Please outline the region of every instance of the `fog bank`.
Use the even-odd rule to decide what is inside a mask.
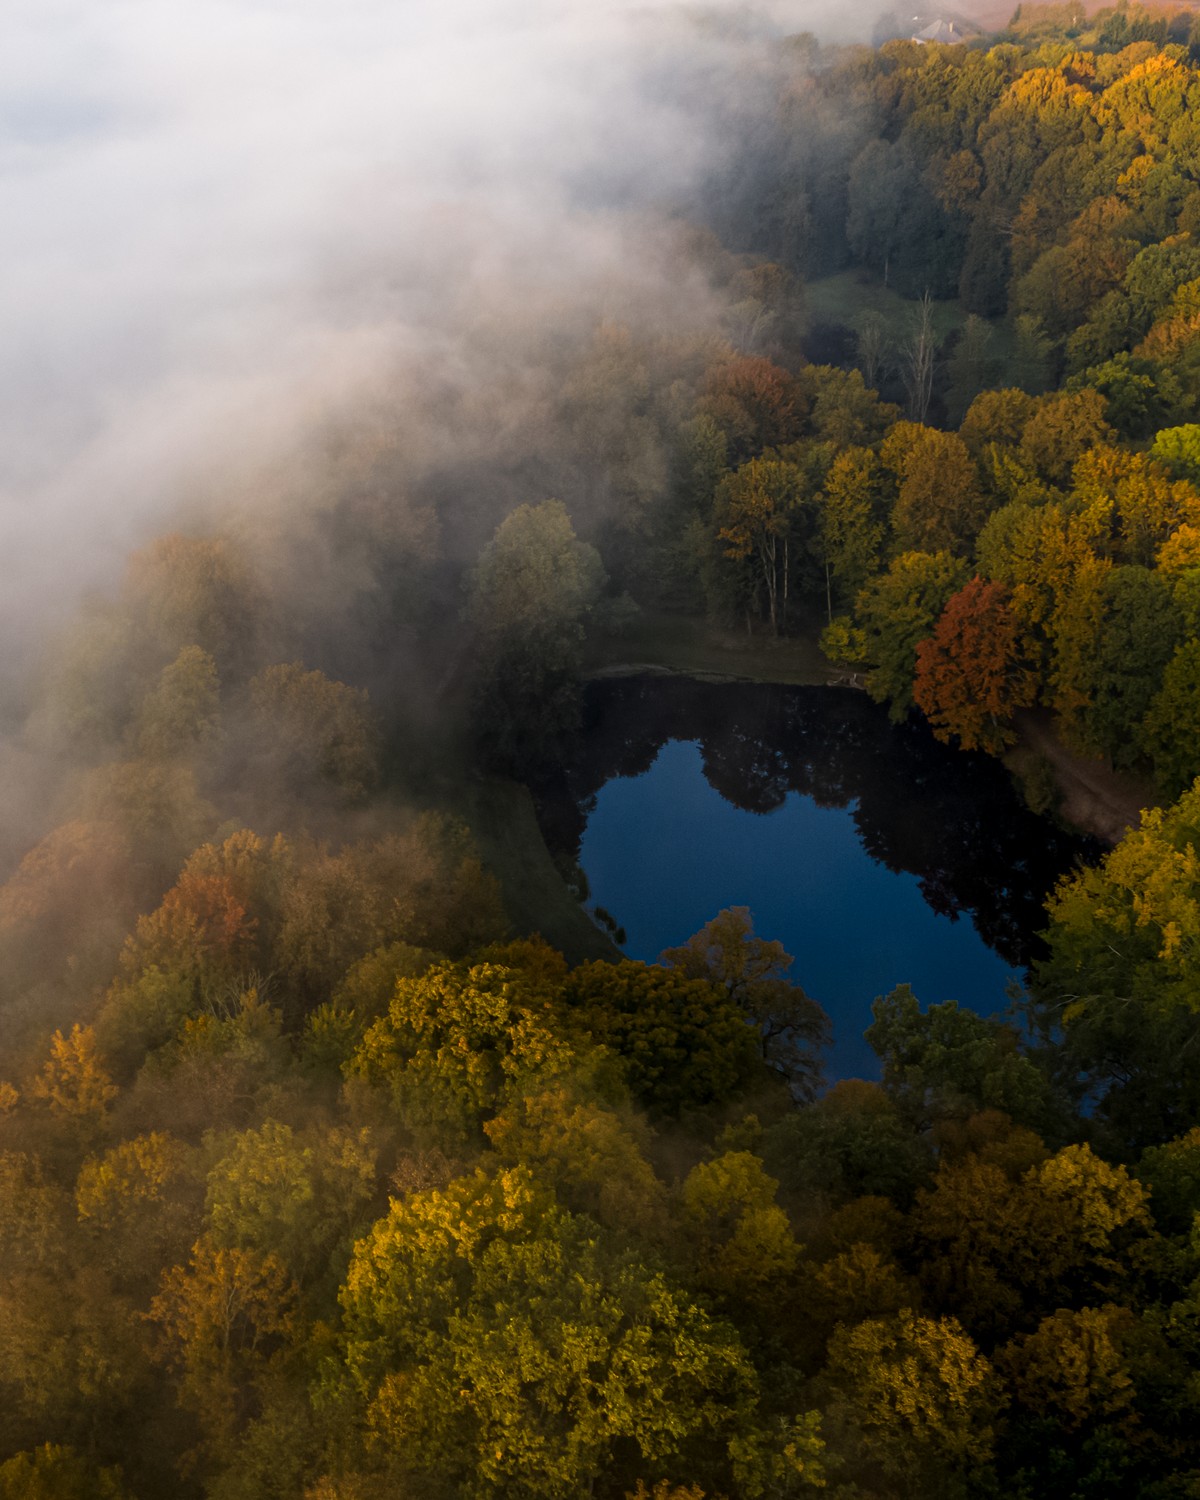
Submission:
[[[256,476],[302,444],[330,413],[429,389],[431,375],[469,386],[482,342],[497,350],[573,318],[636,313],[697,292],[677,270],[661,223],[720,149],[707,107],[753,82],[761,37],[821,25],[816,7],[792,4],[766,11],[593,0],[421,0],[417,3],[209,0],[160,7],[145,0],[18,0],[8,6],[0,59],[0,213],[7,228],[0,292],[0,539],[10,566],[0,617],[10,660],[87,586],[109,581],[132,546],[194,507],[254,490]]]

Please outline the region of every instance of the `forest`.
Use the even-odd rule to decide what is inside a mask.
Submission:
[[[6,807],[0,854],[0,1500],[776,1500],[822,1493],[831,1500],[1179,1500],[1200,1495],[1200,29],[1194,12],[1022,4],[1005,31],[957,45],[843,45],[754,32],[722,90],[694,78],[726,144],[653,235],[685,298],[630,317],[581,315],[514,348],[501,325],[473,330],[480,379],[464,390],[441,369],[310,431],[304,455],[209,525],[182,519],[136,547],[114,588],[94,590],[51,631],[5,701]],[[1045,715],[1069,750],[1158,789],[1139,826],[1056,889],[1027,990],[998,1018],[898,989],[875,1000],[869,1036],[881,1081],[825,1077],[826,1016],[803,988],[803,962],[733,907],[649,965],[624,958],[603,934],[565,954],[548,943],[481,833],[481,813],[557,762],[577,730],[588,652],[668,615],[708,620],[762,642],[809,636],[898,720],[918,714],[949,744],[1003,755],[1024,712]],[[1055,811],[1045,766],[1023,784],[1036,811]]]

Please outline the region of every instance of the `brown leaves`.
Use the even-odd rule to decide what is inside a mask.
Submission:
[[[975,578],[949,600],[931,638],[918,645],[914,697],[940,740],[957,737],[965,749],[1000,750],[1012,741],[1011,718],[1015,710],[1033,703],[1037,680],[1028,665],[1017,622],[1007,605],[1007,591],[1000,585]]]

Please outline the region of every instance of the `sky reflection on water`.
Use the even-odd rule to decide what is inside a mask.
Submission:
[[[828,1068],[830,1077],[878,1076],[878,1063],[862,1036],[875,997],[906,981],[925,1005],[952,999],[986,1014],[1005,1008],[1007,984],[1023,975],[1044,922],[1043,902],[1061,873],[1098,852],[1095,845],[1027,812],[998,762],[940,746],[920,721],[895,726],[865,695],[834,689],[721,685],[647,678],[592,684],[587,700],[585,729],[559,783],[538,790],[543,823],[551,847],[583,867],[591,888],[591,904],[605,907],[625,929],[627,955],[652,962],[664,948],[682,942],[725,906],[749,906],[759,935],[780,940],[796,960],[793,976],[832,1015],[835,1037]]]
[[[580,862],[590,881],[592,901],[608,909],[627,931],[626,954],[650,962],[666,947],[682,942],[719,910],[734,905],[750,906],[759,934],[779,939],[797,960],[792,974],[834,1019],[835,1042],[828,1059],[831,1076],[878,1076],[878,1062],[862,1036],[873,998],[907,981],[925,1004],[952,999],[985,1013],[1004,1008],[1006,984],[1021,972],[984,944],[971,920],[935,912],[924,900],[916,875],[889,870],[866,853],[854,822],[856,806],[823,809],[811,798],[792,791],[774,811],[763,814],[742,810],[725,801],[705,780],[698,744],[671,740],[659,752],[651,768],[639,776],[614,778],[599,791],[583,837]]]

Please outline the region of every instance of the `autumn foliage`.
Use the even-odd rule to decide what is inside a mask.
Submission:
[[[964,749],[1000,750],[1012,741],[1011,717],[1016,709],[1031,705],[1035,691],[1035,676],[1025,661],[1017,622],[1009,609],[1005,587],[975,578],[949,600],[930,638],[918,645],[914,698],[940,740],[958,739]]]
[[[700,200],[670,205],[671,230],[634,197],[635,297],[593,256],[595,283],[563,322],[577,246],[628,221],[599,178],[603,230],[531,259],[528,306],[481,318],[466,342],[415,339],[422,377],[321,418],[292,457],[219,501],[229,535],[173,534],[148,542],[16,693],[0,692],[0,1500],[1200,1500],[1200,21],[1145,9],[1018,6],[1002,45],[834,47],[730,23],[669,108],[704,94],[729,126]],[[1039,704],[1078,754],[1153,775],[1171,807],[1057,886],[1015,1018],[925,1005],[902,975],[873,1006],[874,1081],[823,1084],[824,992],[817,941],[793,958],[732,906],[649,964],[624,957],[571,905],[590,806],[568,748],[594,721],[583,683],[607,662],[727,665],[781,683],[762,719],[704,726],[706,773],[763,812],[798,790],[838,807],[913,746],[845,689],[860,687],[902,725],[915,705],[939,739],[998,753],[1020,709]],[[899,834],[865,794],[853,809],[864,850],[902,864],[907,843],[934,911],[967,910],[1006,962],[1023,947],[1033,865],[988,822],[932,817],[922,795]],[[990,840],[1005,866],[1004,891],[955,874]],[[825,847],[806,839],[776,883],[800,901],[792,875]],[[867,881],[851,893],[857,931],[881,917]],[[855,981],[855,940],[831,929],[842,983]],[[1030,803],[1047,806],[1050,757],[1024,778]],[[621,770],[648,764],[640,734],[621,745]],[[627,689],[657,728],[659,687]]]

